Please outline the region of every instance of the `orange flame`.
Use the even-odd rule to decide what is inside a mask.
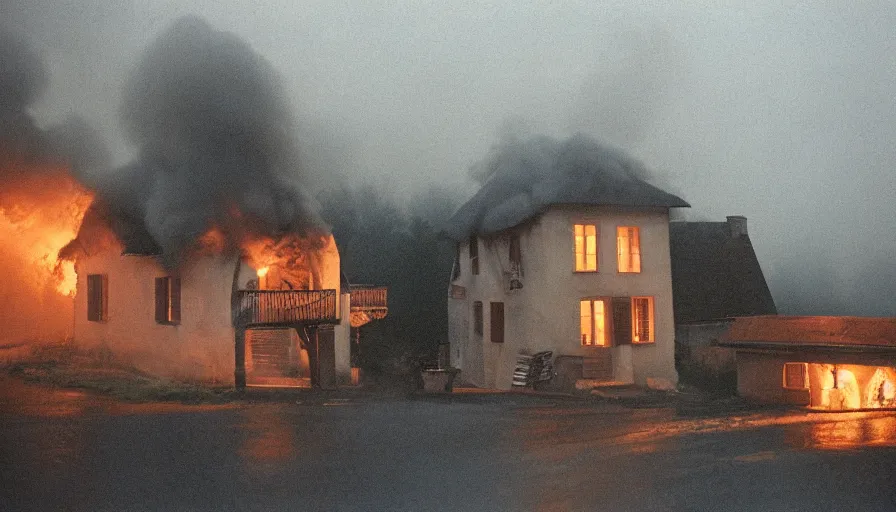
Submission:
[[[77,279],[73,261],[58,261],[59,251],[76,237],[81,223],[92,200],[92,194],[79,185],[63,167],[42,172],[24,172],[12,178],[12,183],[4,184],[4,189],[0,197],[0,240],[5,254],[19,260],[27,277],[25,281],[37,290],[49,285],[58,293],[65,296],[74,296]]]

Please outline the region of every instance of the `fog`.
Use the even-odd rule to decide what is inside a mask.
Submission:
[[[51,1],[0,0],[0,24],[27,37],[48,71],[45,90],[30,112],[43,128],[78,115],[100,134],[118,166],[134,159],[136,150],[127,140],[120,113],[122,93],[146,47],[181,16],[193,14],[243,40],[281,75],[284,93],[296,115],[302,165],[323,189],[338,181],[372,184],[400,198],[423,193],[433,185],[468,195],[476,188],[469,169],[510,131],[563,138],[579,132],[627,151],[651,170],[652,182],[690,202],[687,218],[719,221],[732,214],[748,216],[750,234],[780,310],[785,313],[896,315],[896,270],[888,257],[896,251],[895,203],[896,123],[896,4],[869,1],[854,6],[825,1],[782,8],[779,2],[755,2],[748,7],[708,9],[702,4],[659,6],[654,2],[566,2],[546,7],[536,2],[443,2],[427,4],[370,1],[266,2],[264,6],[229,0],[129,2],[115,0]]]

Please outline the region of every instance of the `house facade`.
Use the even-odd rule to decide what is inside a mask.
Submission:
[[[350,381],[350,325],[352,316],[365,314],[364,293],[357,304],[352,304],[351,289],[341,278],[339,254],[332,236],[326,234],[320,247],[302,259],[313,262],[312,278],[285,286],[272,276],[289,273],[288,269],[266,268],[262,270],[252,268],[245,257],[235,252],[199,251],[173,269],[164,265],[157,245],[139,223],[119,218],[106,229],[97,226],[97,219],[88,219],[78,239],[95,239],[76,252],[75,265],[78,278],[74,306],[74,344],[81,349],[104,352],[147,373],[177,380],[240,386],[332,387]],[[382,316],[386,306],[384,288],[374,309]],[[98,236],[106,240],[95,244]]]
[[[674,363],[674,328],[669,236],[669,208],[688,206],[686,202],[635,177],[620,173],[606,172],[599,166],[571,180],[561,176],[542,189],[539,183],[521,191],[492,180],[454,214],[443,234],[457,241],[457,254],[449,289],[448,303],[450,356],[452,366],[461,370],[461,380],[484,388],[510,389],[518,355],[552,351],[554,377],[547,387],[564,388],[605,383],[673,386],[678,381]]]
[[[823,410],[896,409],[896,318],[757,316],[735,319],[718,344],[736,352],[738,394],[750,400],[761,403],[801,405]]]

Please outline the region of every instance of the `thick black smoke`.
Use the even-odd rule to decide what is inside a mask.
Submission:
[[[150,45],[126,86],[121,114],[131,141],[141,150],[139,160],[117,174],[117,181],[107,195],[115,196],[140,210],[150,233],[161,246],[167,263],[175,263],[212,224],[223,230],[232,246],[240,240],[235,226],[243,227],[250,219],[254,231],[272,235],[322,227],[312,202],[297,185],[301,178],[293,118],[277,74],[268,63],[235,35],[215,30],[201,20],[189,16],[178,21]]]

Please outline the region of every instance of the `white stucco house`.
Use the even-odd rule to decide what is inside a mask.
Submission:
[[[306,278],[288,283],[272,276],[283,274],[299,275],[292,269],[265,268],[263,273],[250,266],[245,256],[236,251],[199,250],[175,268],[163,264],[161,250],[140,221],[128,212],[115,211],[97,200],[88,212],[77,239],[64,250],[74,262],[78,278],[74,306],[74,343],[79,349],[103,351],[122,362],[154,375],[180,380],[243,386],[331,387],[350,380],[350,319],[362,317],[370,305],[363,302],[372,294],[366,288],[357,304],[352,304],[350,288],[341,277],[339,254],[332,235],[323,235],[317,250],[302,256]],[[375,298],[383,300],[373,310],[385,310],[385,289]]]
[[[553,351],[555,376],[551,386],[570,387],[581,381],[646,385],[650,379],[673,385],[677,380],[674,359],[674,330],[669,233],[669,209],[689,206],[683,199],[656,188],[629,171],[625,160],[614,154],[566,166],[554,166],[550,173],[528,179],[507,179],[499,174],[486,181],[480,190],[451,217],[443,233],[457,243],[457,255],[451,279],[448,304],[451,365],[461,370],[461,380],[481,387],[510,389],[517,355]]]

